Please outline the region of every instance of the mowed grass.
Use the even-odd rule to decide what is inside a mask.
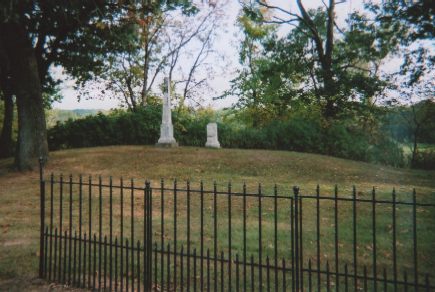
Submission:
[[[217,149],[182,147],[174,149],[163,149],[150,146],[115,146],[51,152],[49,162],[45,170],[47,174],[51,173],[69,175],[92,175],[95,181],[100,174],[107,184],[108,176],[113,176],[115,184],[119,184],[119,177],[136,178],[135,185],[143,185],[144,179],[151,180],[154,187],[158,187],[160,179],[164,178],[169,186],[176,177],[180,188],[185,187],[185,181],[190,180],[193,188],[198,188],[199,181],[203,179],[206,190],[211,190],[215,180],[219,190],[226,190],[227,184],[231,180],[233,191],[241,191],[242,183],[247,183],[248,191],[257,192],[258,183],[262,183],[263,193],[272,194],[275,183],[281,195],[291,195],[293,185],[299,185],[302,194],[315,194],[315,188],[319,183],[322,195],[331,195],[336,183],[341,197],[350,197],[353,184],[357,187],[359,198],[370,198],[372,186],[376,187],[378,198],[391,199],[391,191],[395,186],[399,201],[411,201],[412,188],[416,189],[418,202],[435,202],[435,172],[393,168],[319,155],[280,151]],[[8,170],[12,160],[0,160],[0,279],[23,277],[36,277],[37,273],[39,234],[39,196],[38,171],[19,173]],[[435,261],[431,251],[435,238],[434,234],[435,214],[433,209],[418,208],[419,241],[419,261],[422,272],[429,272]],[[401,267],[412,268],[412,208],[400,208],[398,212],[398,231],[400,237],[398,252]],[[387,266],[391,260],[391,207],[377,205],[377,232],[379,263]],[[371,204],[359,204],[358,209],[359,227],[358,238],[361,244],[357,249],[364,265],[370,266],[371,230]],[[350,220],[352,212],[352,203],[340,202],[338,210],[340,251],[343,262],[350,262],[352,253]],[[334,206],[332,201],[321,201],[322,259],[333,260],[333,216]],[[315,256],[315,200],[307,200],[304,204],[304,256]],[[248,253],[255,253],[258,249],[258,200],[252,197],[248,202]],[[274,209],[273,200],[264,200],[262,208],[264,248],[267,255],[273,255],[273,247],[270,243],[273,236]],[[232,200],[232,249],[241,254],[242,201],[239,197]],[[283,207],[286,202],[283,198],[279,202],[278,225],[280,245],[279,252],[283,257],[287,252],[289,236],[288,208]],[[219,217],[219,250],[228,251],[228,227],[227,199],[219,196],[217,213]],[[213,197],[207,194],[204,199],[205,219],[205,246],[212,249],[213,239],[212,225]],[[178,238],[180,243],[186,244],[186,226],[179,222],[186,222],[186,193],[180,193],[177,202]],[[164,238],[171,243],[173,222],[173,202],[171,193],[166,193]],[[192,197],[192,240],[197,249],[200,211],[198,195]],[[160,239],[160,212],[156,212],[153,219],[154,239]],[[134,217],[141,222],[141,197],[135,199],[138,208],[134,210]],[[153,192],[153,212],[161,207],[158,192]],[[115,225],[119,226],[119,203],[114,203]],[[126,226],[128,229],[130,208],[126,207]],[[106,190],[103,201],[108,202]]]

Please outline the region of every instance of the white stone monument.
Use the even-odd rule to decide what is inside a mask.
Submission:
[[[165,147],[177,147],[178,145],[173,135],[173,129],[171,113],[171,107],[170,109],[171,104],[170,87],[170,82],[169,78],[165,77],[164,81],[167,85],[167,91],[164,95],[163,100],[162,123],[160,129],[160,137],[156,146]]]
[[[211,123],[207,124],[207,141],[205,145],[207,147],[216,148],[220,148],[220,144],[218,140],[218,134],[217,127],[217,123]]]

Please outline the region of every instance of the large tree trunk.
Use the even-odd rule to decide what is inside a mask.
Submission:
[[[11,73],[13,90],[16,95],[17,99],[18,119],[19,129],[15,163],[19,170],[30,170],[38,163],[38,157],[48,158],[48,149],[46,128],[45,115],[43,105],[42,91],[38,71],[38,66],[34,52],[25,30],[21,25],[17,24],[1,24],[0,34],[6,48],[7,54],[11,64],[10,73]]]
[[[297,4],[301,12],[303,21],[310,31],[312,40],[313,40],[317,54],[319,63],[322,71],[323,85],[321,92],[326,101],[323,111],[324,116],[327,118],[333,118],[337,113],[338,109],[336,104],[336,100],[338,91],[336,83],[334,80],[334,76],[332,64],[333,62],[334,38],[335,5],[335,0],[329,0],[329,5],[327,9],[327,16],[326,39],[324,43],[321,35],[316,25],[302,3],[302,0],[297,0]]]
[[[0,158],[4,158],[12,156],[12,135],[13,117],[14,105],[13,98],[11,92],[7,92],[6,90],[3,90],[4,100],[5,103],[3,125],[1,134],[0,139]]]

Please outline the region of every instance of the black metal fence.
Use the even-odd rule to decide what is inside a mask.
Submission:
[[[202,182],[195,184],[188,182],[181,188],[175,180],[169,187],[162,181],[156,185],[146,182],[106,179],[80,176],[76,178],[53,174],[45,178],[41,166],[41,206],[40,277],[54,282],[96,290],[137,291],[308,291],[316,290],[363,291],[431,291],[435,289],[431,273],[435,263],[433,252],[435,236],[435,204],[417,201],[416,193],[398,195],[394,190],[391,194],[376,193],[374,188],[369,194],[360,193],[354,188],[347,194],[339,195],[336,187],[331,195],[323,195],[318,186],[313,195],[304,194],[296,187],[289,193],[280,193],[278,187],[249,189],[245,184],[237,191],[230,183],[224,187],[215,184],[208,188]]]

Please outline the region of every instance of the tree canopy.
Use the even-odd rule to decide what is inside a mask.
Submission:
[[[188,1],[144,1],[139,3],[126,1],[101,1],[97,0],[87,1],[39,1],[35,0],[15,1],[3,1],[0,5],[0,63],[2,79],[7,81],[9,85],[1,87],[3,92],[12,92],[16,96],[18,112],[19,126],[16,160],[17,167],[22,170],[29,169],[36,163],[38,156],[47,157],[48,153],[44,108],[44,96],[51,96],[58,82],[50,74],[50,67],[54,65],[60,65],[72,76],[81,80],[86,80],[101,69],[108,52],[123,52],[128,50],[128,41],[132,36],[132,14],[139,12],[150,16],[163,6],[170,8],[175,7],[181,7],[188,10],[190,6]]]

